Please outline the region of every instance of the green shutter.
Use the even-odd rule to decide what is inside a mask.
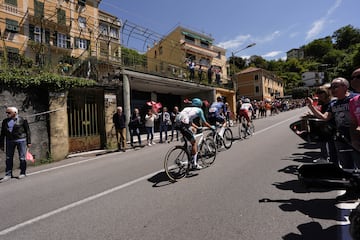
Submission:
[[[83,6],[87,5],[86,4],[86,0],[78,0],[78,5]]]
[[[19,28],[18,21],[13,20],[9,19],[6,19],[6,30],[12,32],[19,32]]]
[[[53,46],[57,46],[57,34],[58,34],[56,30],[53,35],[54,36],[53,45]]]
[[[71,40],[70,36],[67,36],[66,44],[66,48],[70,49],[71,47]]]
[[[17,0],[5,0],[5,3],[10,5],[17,6]]]
[[[57,20],[59,25],[66,25],[66,15],[65,10],[59,9],[57,11]]]
[[[42,18],[44,17],[44,3],[42,2],[40,2],[36,0],[34,0],[34,7],[35,13],[35,17]]]
[[[29,39],[34,41],[34,32],[35,26],[30,24],[29,25]]]
[[[45,42],[46,44],[50,44],[50,30],[49,29],[45,29]]]

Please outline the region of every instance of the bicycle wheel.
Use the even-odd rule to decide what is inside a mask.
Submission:
[[[224,132],[223,139],[223,143],[225,148],[227,149],[231,148],[233,140],[233,136],[232,132],[230,128],[226,128]]]
[[[190,161],[190,156],[186,149],[182,146],[176,146],[172,148],[167,152],[164,162],[164,168],[167,175],[171,181],[175,181],[184,177],[185,177],[189,169]]]
[[[204,167],[207,167],[211,165],[215,160],[217,151],[215,142],[213,137],[208,137],[204,139],[200,145],[198,155],[198,163],[202,163],[200,164]]]
[[[216,149],[219,150],[220,150],[223,144],[222,138],[221,137],[218,132],[215,132],[215,134],[213,138],[214,141],[216,145]]]
[[[251,122],[248,128],[248,132],[251,136],[254,135],[255,131],[255,127],[253,122]]]
[[[243,116],[242,118],[241,116],[238,128],[239,132],[240,139],[241,138],[243,139],[247,137],[247,127],[246,120]]]

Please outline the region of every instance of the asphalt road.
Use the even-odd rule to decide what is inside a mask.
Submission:
[[[0,239],[33,240],[82,239],[156,240],[167,239],[177,240],[190,239],[225,240],[235,239],[248,240],[256,240],[339,239],[349,239],[347,215],[354,204],[337,204],[334,200],[340,191],[308,191],[296,177],[296,167],[303,163],[312,161],[308,156],[316,156],[320,150],[308,148],[301,139],[289,130],[289,124],[298,119],[307,109],[302,108],[255,121],[256,134],[249,139],[235,141],[231,149],[220,152],[213,166],[196,172],[195,176],[183,179],[175,183],[169,183],[163,171],[163,159],[168,149],[179,142],[151,146],[125,152],[110,153],[97,156],[86,155],[67,159],[56,163],[30,168],[27,179],[13,179],[0,185]]]

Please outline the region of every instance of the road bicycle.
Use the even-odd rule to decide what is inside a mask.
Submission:
[[[217,150],[220,150],[223,146],[226,150],[227,149],[231,148],[233,140],[233,134],[231,129],[227,126],[223,128],[224,127],[217,126],[217,132],[216,130],[213,134],[212,132],[212,137],[214,138],[214,142],[216,143]],[[222,135],[221,133],[222,131]]]
[[[244,139],[250,136],[254,135],[255,131],[255,127],[253,122],[252,120],[249,124],[247,121],[245,117],[244,116],[240,116],[239,122],[238,125],[238,132],[241,139]]]
[[[176,181],[188,175],[193,166],[191,150],[191,143],[182,135],[181,140],[185,143],[182,145],[177,145],[169,149],[165,157],[164,164],[164,168],[167,175],[170,181]],[[204,134],[204,131],[212,129],[205,127],[201,127],[203,128],[198,128],[195,138],[197,139],[198,149],[197,161],[200,166],[204,168],[209,166],[213,164],[215,160],[217,151],[216,149],[216,145],[213,138],[209,137]]]

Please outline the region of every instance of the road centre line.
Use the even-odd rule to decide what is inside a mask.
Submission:
[[[70,204],[54,210],[23,222],[7,228],[0,231],[0,236],[5,235],[32,224],[48,218],[55,215],[89,202],[110,194],[137,183],[143,180],[145,180],[155,175],[164,171],[163,169],[157,171],[131,181],[99,193],[78,201],[74,202]],[[95,160],[103,156],[92,158],[64,165],[42,170],[28,174],[29,175],[34,175],[55,170],[84,163]],[[295,118],[299,118],[296,116],[277,123],[271,126],[256,132],[258,134],[266,131],[279,125],[289,121]]]

